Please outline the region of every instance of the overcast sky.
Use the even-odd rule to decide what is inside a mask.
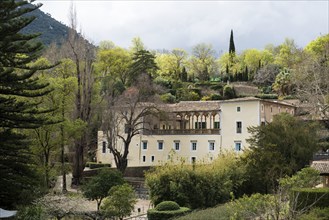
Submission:
[[[119,1],[75,0],[71,1],[61,0],[39,0],[35,2],[43,2],[42,10],[63,23],[68,24],[69,10],[71,2],[75,5],[77,13],[78,23],[86,37],[96,44],[104,40],[110,40],[119,46],[127,48],[131,45],[132,38],[139,36],[148,49],[166,49],[181,48],[189,50],[198,43],[212,44],[217,53],[228,51],[230,30],[233,29],[235,45],[238,51],[250,48],[262,49],[268,44],[280,45],[286,38],[293,38],[298,46],[303,47],[312,40],[319,36],[329,33],[329,0],[317,1],[220,1],[189,1],[185,0],[177,1]]]

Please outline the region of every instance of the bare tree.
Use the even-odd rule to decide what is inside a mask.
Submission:
[[[110,97],[108,100],[108,109],[104,111],[103,122],[103,130],[108,142],[108,147],[113,155],[117,169],[124,174],[128,164],[128,157],[130,144],[134,136],[138,135],[144,128],[143,126],[145,122],[144,119],[148,116],[157,114],[159,111],[157,107],[157,99],[155,95],[156,88],[152,87],[151,80],[147,74],[143,74],[139,79],[135,87],[128,88],[124,93],[117,97]],[[122,140],[123,146],[117,143]]]
[[[306,53],[303,54],[301,63],[296,69],[295,74],[293,78],[296,86],[296,91],[298,98],[312,108],[311,112],[317,119],[321,119],[328,120],[329,118],[329,57],[329,41],[325,46],[323,53],[319,56],[311,56]]]
[[[74,61],[76,70],[75,70],[78,83],[78,86],[76,94],[76,109],[75,118],[80,119],[90,125],[91,118],[92,102],[92,94],[94,82],[93,69],[93,62],[95,58],[95,47],[85,39],[82,35],[77,32],[77,28],[76,11],[72,4],[69,17],[70,19],[70,28],[67,41],[63,45],[65,55]],[[80,138],[75,141],[73,161],[73,178],[72,185],[79,185],[82,174],[84,167],[84,157],[85,149],[89,144],[90,140],[89,138],[88,131],[87,128],[85,132]]]

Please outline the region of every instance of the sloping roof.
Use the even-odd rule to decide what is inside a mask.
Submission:
[[[220,101],[181,101],[181,102],[173,104],[169,104],[165,106],[167,111],[172,112],[182,112],[201,111],[219,111],[220,109]]]
[[[321,175],[329,175],[329,161],[313,161],[311,165],[311,167],[312,167],[320,172]]]

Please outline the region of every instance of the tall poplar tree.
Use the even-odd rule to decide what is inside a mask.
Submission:
[[[37,67],[29,64],[37,58],[38,58],[42,49],[42,44],[31,40],[36,38],[38,34],[22,34],[19,32],[36,18],[25,16],[25,14],[35,10],[41,6],[41,4],[36,5],[28,4],[30,1],[1,0],[0,3],[0,180],[0,207],[5,208],[10,208],[29,199],[36,187],[36,177],[31,164],[31,160],[27,137],[22,133],[23,129],[29,129],[36,128],[48,122],[43,114],[49,111],[38,108],[37,97],[41,97],[49,92],[48,85],[39,81],[35,74],[37,70],[50,68],[47,66],[41,66]]]

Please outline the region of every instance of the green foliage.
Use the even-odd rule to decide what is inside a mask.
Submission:
[[[1,11],[0,16],[0,107],[0,166],[1,170],[0,175],[0,206],[4,208],[12,208],[18,204],[29,203],[39,189],[39,179],[36,173],[29,147],[29,142],[27,136],[23,133],[23,129],[29,129],[36,128],[53,121],[45,113],[52,111],[48,108],[38,108],[39,101],[38,98],[43,96],[50,92],[48,84],[43,82],[36,77],[36,71],[41,70],[50,69],[49,65],[39,66],[34,66],[30,64],[38,58],[43,47],[41,43],[33,41],[39,35],[35,34],[25,35],[18,32],[33,21],[33,17],[26,16],[27,13],[35,10],[42,5],[32,5],[25,1],[17,1],[5,0],[0,2]]]
[[[329,207],[325,207],[327,208],[315,208],[311,209],[308,213],[304,214],[298,218],[301,220],[325,220],[329,219]]]
[[[200,95],[196,92],[191,89],[190,89],[181,88],[176,91],[176,96],[177,100],[182,101],[196,101],[200,100]]]
[[[111,164],[109,163],[103,163],[91,162],[87,162],[86,165],[86,167],[89,167],[90,169],[94,169],[107,167],[111,167]]]
[[[16,217],[15,215],[15,219],[20,220],[42,220],[47,218],[47,216],[45,212],[44,211],[41,206],[37,205],[29,205],[31,206],[20,207],[18,211]]]
[[[272,122],[264,126],[252,127],[248,129],[251,134],[251,138],[247,140],[250,144],[250,149],[243,159],[247,166],[247,176],[249,176],[249,180],[246,184],[245,188],[249,193],[254,192],[270,192],[276,188],[278,184],[278,179],[287,175],[291,175],[308,165],[313,153],[318,150],[317,140],[318,142],[317,124],[302,121],[284,112],[283,114],[275,115]]]
[[[310,42],[304,49],[307,53],[313,55],[311,56],[315,56],[322,57],[325,52],[327,46],[328,48],[329,40],[329,34],[328,34],[321,36]]]
[[[250,196],[243,196],[243,197],[228,204],[229,208],[231,211],[231,216],[234,216],[234,219],[257,219],[255,218],[265,219],[271,214],[273,205],[275,202],[275,197],[272,195],[267,194],[263,195],[258,193]]]
[[[121,173],[119,171],[111,169],[105,168],[103,168],[97,175],[90,180],[83,184],[82,187],[83,194],[87,199],[92,200],[96,200],[98,209],[102,201],[108,194],[109,190],[113,187],[124,183],[124,180]]]
[[[132,83],[142,74],[147,74],[152,77],[155,77],[155,73],[158,68],[155,62],[155,57],[150,51],[142,49],[137,51],[133,54],[132,60],[132,64],[130,66],[130,84],[134,84]]]
[[[163,201],[161,202],[154,208],[158,211],[169,211],[176,210],[180,209],[180,207],[176,202],[172,201]]]
[[[109,195],[104,201],[103,205],[101,206],[101,210],[105,215],[106,216],[113,216],[118,217],[121,219],[126,216],[130,215],[134,208],[134,206],[137,201],[134,189],[130,185],[126,183],[126,184],[114,186],[110,189],[109,194]]]
[[[210,89],[218,91],[222,91],[223,89],[223,85],[219,83],[213,85],[212,86],[211,84]]]
[[[235,96],[235,92],[233,87],[229,85],[225,85],[224,88],[224,97],[228,99],[234,98]]]
[[[175,103],[176,99],[176,97],[170,93],[166,93],[162,95],[161,94],[160,98],[163,102],[168,103]]]
[[[234,54],[235,52],[235,47],[233,34],[233,30],[231,30],[230,38],[229,47],[229,52],[230,54]]]
[[[272,211],[273,211],[272,207],[274,203],[275,199],[273,195],[267,195],[255,194],[249,197],[245,195],[241,198],[216,207],[203,210],[196,211],[189,214],[185,216],[178,218],[178,220],[189,220],[208,219],[231,220],[254,219],[274,219]]]
[[[284,69],[276,76],[275,81],[272,86],[274,91],[275,91],[281,96],[285,96],[291,94],[293,88],[292,77],[291,71],[288,69]]]
[[[281,187],[288,189],[299,188],[315,187],[320,181],[320,175],[319,171],[315,170],[315,169],[310,167],[306,167],[299,171],[294,175],[290,177],[281,178],[279,182]]]
[[[228,154],[221,156],[212,163],[210,164],[197,164],[193,166],[187,165],[183,162],[180,164],[174,164],[174,162],[155,168],[155,170],[146,173],[146,182],[150,190],[150,195],[152,202],[156,205],[163,201],[176,201],[179,205],[189,207],[193,209],[198,208],[209,207],[228,201],[230,197],[230,192],[234,192],[242,182],[243,170],[243,166],[237,166],[238,159],[234,154],[228,153]]]
[[[303,209],[306,207],[312,207],[327,208],[329,203],[329,188],[294,188],[296,189],[292,189],[292,192],[290,200],[296,203],[296,210]]]
[[[166,220],[181,216],[186,214],[190,212],[190,209],[186,207],[181,207],[177,210],[164,211],[160,211],[155,209],[149,209],[147,212],[147,216],[149,220]]]

